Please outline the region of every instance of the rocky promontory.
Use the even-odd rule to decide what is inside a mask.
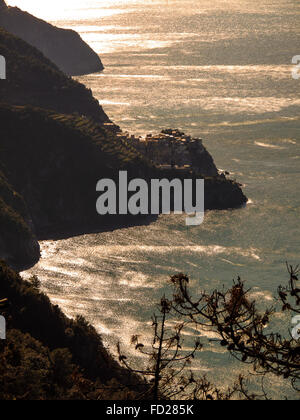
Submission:
[[[143,137],[137,137],[128,133],[118,132],[117,136],[124,141],[126,141],[155,165],[162,168],[170,167],[180,169],[189,169],[199,176],[207,177],[211,176],[214,177],[218,175],[218,170],[212,157],[205,147],[201,138],[193,138],[177,129],[165,129],[160,133],[155,135],[151,133]]]
[[[68,75],[82,75],[102,71],[104,67],[99,57],[82,39],[79,34],[74,31],[56,27],[23,11],[16,7],[8,7],[4,0],[0,0],[0,26],[19,37],[38,49],[48,58],[61,70]]]

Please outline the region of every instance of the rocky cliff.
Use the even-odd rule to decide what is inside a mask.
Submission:
[[[75,31],[58,28],[15,7],[7,7],[4,0],[0,0],[0,26],[21,38],[38,49],[48,58],[61,70],[68,75],[78,75],[87,74],[103,70],[103,65],[99,57],[81,38]]]
[[[158,166],[189,167],[199,176],[214,177],[218,176],[218,170],[212,157],[203,144],[202,139],[192,137],[177,129],[166,129],[158,134],[149,134],[144,138],[134,136],[127,133],[118,133],[119,137],[129,142],[142,154],[148,159]]]

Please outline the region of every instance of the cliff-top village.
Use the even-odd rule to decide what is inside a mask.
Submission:
[[[167,129],[158,134],[148,134],[144,137],[137,137],[127,132],[122,131],[112,123],[106,123],[105,126],[108,130],[113,131],[118,138],[134,147],[142,154],[155,164],[166,169],[168,168],[197,169],[197,159],[194,158],[200,154],[206,152],[201,138],[193,138],[177,129]]]

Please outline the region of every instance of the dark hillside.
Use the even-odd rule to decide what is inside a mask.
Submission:
[[[74,113],[87,116],[100,123],[109,121],[109,119],[96,99],[92,96],[92,92],[83,85],[73,80],[62,72],[48,59],[39,51],[22,40],[0,28],[0,54],[6,58],[7,66],[7,80],[0,80],[0,102],[4,102],[12,105],[30,105],[54,110],[60,113],[65,113],[69,114]]]
[[[99,57],[82,39],[79,34],[74,31],[56,27],[23,11],[16,7],[7,7],[4,0],[0,0],[0,26],[38,49],[57,66],[60,70],[69,75],[79,75],[102,71],[103,67],[102,63]]]
[[[136,176],[147,177],[151,170],[150,166],[135,150],[130,148],[113,136],[109,136],[105,130],[91,121],[84,118],[58,114],[49,111],[24,107],[11,107],[3,105],[0,108],[0,121],[2,121],[2,136],[0,140],[0,146],[2,150],[1,159],[5,164],[5,173],[9,180],[24,198],[29,210],[36,231],[39,236],[55,231],[65,230],[91,226],[101,228],[105,222],[104,218],[97,215],[95,205],[97,197],[96,190],[96,184],[100,178],[117,178],[119,170],[124,169]]]
[[[38,282],[36,278],[31,281],[25,281],[4,263],[0,260],[0,297],[5,296],[9,304],[4,308],[0,308],[0,314],[4,315],[7,321],[7,340],[0,340],[0,399],[20,400],[53,399],[68,399],[127,398],[133,397],[139,380],[122,369],[106,350],[99,335],[82,317],[72,320],[68,319],[57,306],[51,304],[49,298],[38,290]],[[113,386],[109,385],[113,380]]]

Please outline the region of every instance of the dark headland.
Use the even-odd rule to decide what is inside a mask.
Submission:
[[[58,66],[58,68],[68,75],[80,75],[103,71],[103,66],[99,57],[81,38],[79,34],[74,31],[59,28],[54,26],[23,11],[16,7],[8,7],[4,0],[0,0],[0,26],[15,35],[21,38],[39,50],[54,63]]]

